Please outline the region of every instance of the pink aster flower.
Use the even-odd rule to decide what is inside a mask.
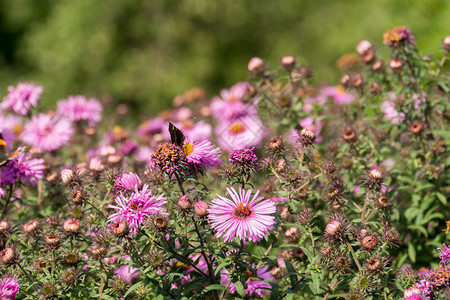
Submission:
[[[40,96],[43,91],[43,87],[34,85],[29,83],[18,83],[16,87],[12,86],[8,87],[9,94],[4,98],[0,106],[3,109],[9,110],[21,115],[27,115],[28,111],[33,107],[37,106],[40,99]]]
[[[162,212],[161,208],[166,202],[166,198],[162,196],[164,195],[154,196],[151,190],[147,189],[149,185],[145,184],[140,191],[137,186],[129,197],[125,197],[122,192],[115,198],[116,205],[109,205],[108,208],[116,209],[118,211],[109,217],[107,222],[113,224],[120,221],[126,222],[133,233],[137,232],[140,225],[145,225],[145,221],[147,217],[153,214],[157,214],[168,215]]]
[[[66,100],[62,100],[58,102],[57,114],[66,118],[67,118],[73,122],[82,121],[88,122],[89,126],[93,126],[101,120],[102,116],[101,116],[103,108],[99,101],[93,98],[88,99],[84,96],[78,95],[76,96],[69,96]]]
[[[249,104],[242,101],[247,92],[250,85],[248,82],[240,82],[228,89],[221,90],[220,97],[216,97],[212,100],[210,106],[212,115],[217,119],[221,121],[231,121],[237,118],[249,115],[253,115],[258,114],[254,106]]]
[[[33,117],[25,124],[23,132],[21,136],[22,141],[43,151],[53,151],[67,144],[71,138],[74,132],[69,120],[53,117],[47,114],[40,113],[39,115]]]
[[[137,134],[142,137],[146,135],[158,133],[162,132],[163,129],[166,124],[166,123],[163,118],[159,117],[158,117],[146,121],[142,123],[139,126],[137,130]]]
[[[119,190],[128,190],[133,191],[137,187],[139,187],[142,183],[138,175],[132,172],[128,172],[130,173],[125,173],[118,175],[114,184],[115,187]]]
[[[219,145],[222,149],[228,152],[231,152],[236,149],[250,148],[255,146],[259,146],[266,133],[264,126],[258,115],[250,115],[245,117],[236,119],[233,121],[222,121],[217,124],[215,131]]]
[[[115,270],[114,273],[116,276],[129,283],[131,283],[133,279],[139,277],[140,273],[139,268],[135,268],[127,265],[123,265]]]
[[[382,112],[383,112],[386,119],[390,120],[392,124],[398,124],[403,121],[404,117],[405,117],[404,113],[400,113],[396,110],[395,105],[395,103],[390,101],[386,101],[381,104],[380,108]]]
[[[7,278],[5,279],[1,279],[0,282],[0,299],[3,300],[14,300],[17,293],[20,289],[20,286],[15,278]]]
[[[233,241],[236,236],[245,243],[246,239],[255,242],[261,240],[269,231],[274,229],[275,218],[272,214],[276,212],[276,207],[272,201],[259,196],[259,191],[251,198],[252,190],[239,189],[239,193],[233,188],[227,188],[227,192],[231,199],[217,195],[219,198],[212,199],[208,214],[208,218],[212,227],[217,233],[217,238],[222,238],[225,242]]]
[[[342,105],[351,103],[355,97],[353,93],[349,92],[348,92],[341,86],[327,86],[322,89],[322,92],[327,96],[332,98],[336,104]]]
[[[1,169],[0,174],[0,183],[16,184],[20,180],[34,186],[36,185],[39,179],[43,178],[44,174],[43,172],[45,168],[43,159],[32,159],[28,153],[20,152],[19,148],[19,152],[16,157],[11,160]]]
[[[437,248],[437,249],[440,254],[439,255],[440,260],[441,258],[441,262],[442,264],[449,263],[450,261],[450,245],[447,246],[444,242],[442,250],[441,248]]]
[[[185,143],[184,148],[184,153],[188,162],[195,166],[194,167],[202,169],[203,168],[208,169],[216,167],[220,165],[222,161],[220,157],[221,155],[221,149],[213,145],[210,141],[206,140],[199,142],[193,142],[188,139]]]
[[[253,279],[249,281],[244,293],[248,296],[252,296],[253,294],[259,297],[267,296],[268,292],[271,288],[271,286],[269,283],[259,280]],[[256,271],[256,276],[252,273],[249,268],[245,273],[246,280],[251,277],[255,277],[272,281],[274,281],[274,277],[272,276],[268,266],[264,266]],[[229,285],[230,294],[235,294],[236,290],[234,283],[229,283],[229,278],[228,271],[222,268],[221,273],[221,285]],[[255,263],[252,266],[253,270],[255,267]]]

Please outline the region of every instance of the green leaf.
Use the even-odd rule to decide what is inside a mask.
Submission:
[[[297,282],[297,277],[295,269],[291,263],[286,258],[285,260],[285,264],[288,271],[290,281],[292,286]]]
[[[226,288],[226,286],[225,285],[215,284],[211,284],[213,285],[209,285],[203,289],[203,293],[205,293],[212,290],[225,290]]]
[[[438,192],[437,191],[436,195],[441,203],[444,205],[447,205],[447,199],[442,193]]]
[[[245,297],[245,293],[243,285],[240,281],[236,281],[238,282],[234,282],[234,284],[236,288],[236,290],[240,296],[244,298]]]
[[[310,285],[311,289],[314,294],[318,294],[321,292],[320,289],[320,273],[314,271],[312,272],[311,273],[312,282]]]
[[[411,243],[409,244],[408,245],[408,252],[409,258],[410,258],[412,262],[416,262],[416,251],[412,243]]]
[[[139,282],[138,282],[131,286],[127,291],[124,296],[125,299],[127,295],[128,296],[131,293],[138,288],[143,285],[143,282],[141,281]]]

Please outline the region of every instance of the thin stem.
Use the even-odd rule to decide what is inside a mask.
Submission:
[[[323,173],[321,173],[317,175],[312,178],[307,180],[303,185],[293,191],[295,192],[299,191],[305,187],[313,180],[314,180],[323,175]]]
[[[357,265],[359,270],[362,271],[362,268],[351,245],[348,241],[346,241],[346,245],[348,246],[350,253],[351,251],[352,256],[355,261],[355,262]]]
[[[448,53],[448,51],[445,51],[445,53],[443,57],[441,59],[437,70],[435,74],[435,76],[436,78],[439,74],[443,66],[447,59]]]
[[[36,292],[37,294],[38,292],[37,288],[33,285],[34,281],[31,278],[28,272],[23,268],[19,262],[17,264],[22,271],[25,275],[30,283],[33,287]]]
[[[331,290],[333,290],[337,284],[338,282],[338,278],[336,278],[330,287]],[[322,300],[326,300],[328,298],[329,294],[329,292],[327,292],[327,293]]]
[[[11,198],[12,197],[13,185],[11,185],[13,184],[9,185],[9,189],[8,198],[7,196],[6,202],[1,214],[0,215],[0,219],[1,221],[2,217],[6,216],[8,210],[8,206]]]
[[[292,290],[300,284],[306,277],[310,275],[311,271],[308,271],[305,275],[298,280],[291,288],[291,290]],[[282,299],[287,296],[288,292],[286,292],[278,299]]]
[[[187,195],[186,194],[182,184],[181,178],[179,177],[179,173],[178,175],[175,171],[174,174],[176,178],[179,188],[183,195]]]
[[[365,221],[365,213],[366,211],[369,198],[369,196],[370,190],[368,189],[366,193],[366,198],[365,196],[364,204],[361,214],[361,220],[363,224]]]
[[[300,151],[299,166],[299,170],[301,171],[303,164],[305,149],[303,146],[301,146]]]
[[[316,255],[315,252],[316,248],[315,250],[315,244],[314,237],[312,233],[311,227],[310,226],[306,226],[308,227],[308,231],[310,236],[312,245],[313,253],[314,257]]]

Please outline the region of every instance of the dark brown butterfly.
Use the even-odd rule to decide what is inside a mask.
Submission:
[[[169,123],[169,130],[171,138],[171,142],[176,145],[180,147],[182,147],[184,143],[185,137],[182,131],[180,130],[176,127],[170,122]]]
[[[0,131],[0,166],[3,166],[9,161],[18,155],[19,151],[20,150],[16,150],[12,155],[8,156],[7,153],[6,143]]]

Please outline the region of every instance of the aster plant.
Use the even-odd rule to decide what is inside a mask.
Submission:
[[[120,106],[115,113],[100,101],[80,95],[61,100],[52,112],[36,112],[43,87],[22,83],[9,88],[0,105],[0,299],[7,299],[308,299],[444,299],[449,297],[450,235],[448,141],[449,81],[444,69],[450,45],[450,37],[443,39],[441,59],[420,55],[414,34],[405,26],[389,29],[382,37],[390,53],[384,57],[373,42],[363,40],[356,47],[356,52],[338,59],[344,74],[339,82],[325,85],[314,83],[312,69],[291,55],[281,58],[279,68],[272,68],[260,58],[252,58],[248,63],[249,79],[223,90],[209,101],[204,91],[197,88],[175,97],[172,109],[144,121],[136,128],[124,121],[125,106]],[[109,116],[102,120],[103,111]]]

